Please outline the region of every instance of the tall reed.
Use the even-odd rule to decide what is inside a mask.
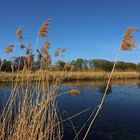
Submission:
[[[119,56],[121,50],[124,51],[132,50],[135,46],[136,48],[136,43],[134,39],[133,33],[136,31],[137,31],[137,29],[133,27],[128,27],[125,32],[123,38],[118,52],[116,56],[115,63],[114,61],[113,67],[110,74],[105,90],[101,101],[99,105],[98,104],[98,108],[88,128],[83,139],[84,140],[86,139],[90,130],[92,125],[97,117],[102,107],[107,93],[111,80],[113,74],[115,69],[116,64],[118,60]]]
[[[63,73],[60,74],[59,77],[56,77],[50,81],[50,74],[48,68],[51,63],[51,58],[48,50],[49,46],[48,40],[45,39],[44,44],[45,44],[41,51],[38,51],[40,55],[39,60],[41,63],[40,72],[38,73],[34,83],[31,83],[30,80],[32,78],[31,73],[32,73],[31,68],[33,64],[33,57],[34,55],[29,47],[25,48],[27,49],[26,55],[26,59],[24,65],[29,69],[24,69],[19,73],[26,75],[23,81],[23,76],[21,77],[18,76],[20,61],[18,64],[18,72],[15,80],[12,87],[11,94],[6,104],[0,117],[0,139],[3,140],[7,139],[10,140],[28,140],[26,139],[35,140],[50,140],[50,139],[54,140],[58,139],[58,140],[62,139],[63,134],[62,133],[62,124],[58,122],[60,122],[61,118],[59,114],[59,110],[57,106],[56,99],[57,91],[62,81]],[[46,21],[40,28],[37,36],[44,37],[47,32],[48,28],[48,24]],[[20,42],[23,38],[22,29],[20,26],[15,34]],[[10,45],[5,48],[6,53],[11,53],[14,45]],[[21,52],[25,47],[22,43],[20,45]],[[44,69],[44,65],[48,66]],[[57,127],[56,124],[60,124]],[[36,45],[35,50],[36,52]]]

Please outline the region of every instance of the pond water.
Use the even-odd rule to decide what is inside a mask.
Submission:
[[[88,135],[87,140],[140,140],[140,81],[133,80],[129,81],[116,81],[112,82],[109,89],[102,109],[94,123]],[[93,111],[97,106],[100,102],[103,95],[105,84],[104,86],[104,82],[84,81],[86,82],[74,82],[66,83],[62,85],[59,91],[62,95],[57,98],[58,105],[61,113],[62,119],[65,119],[86,109],[90,109],[76,117],[71,119],[71,121],[67,121],[63,123],[64,127],[64,135],[63,140],[73,140],[75,136],[75,131],[78,133]],[[4,105],[10,93],[11,87],[6,84],[0,84],[0,111],[3,107],[3,103]],[[78,136],[79,140],[83,138],[91,120],[89,120]],[[73,88],[80,90],[80,94],[75,95],[67,94],[63,94],[63,92],[68,91]]]

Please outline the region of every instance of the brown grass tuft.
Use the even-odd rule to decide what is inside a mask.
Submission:
[[[9,45],[5,48],[5,52],[8,53],[12,52],[13,50],[14,45],[11,44]]]
[[[124,37],[122,41],[121,50],[132,50],[135,46],[136,48],[136,43],[134,39],[134,36],[133,35],[135,31],[136,33],[137,29],[133,27],[128,27],[124,35]]]

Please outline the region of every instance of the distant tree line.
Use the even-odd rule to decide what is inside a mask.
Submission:
[[[91,59],[89,60],[85,59],[79,58],[75,60],[73,60],[70,62],[65,62],[61,60],[58,60],[55,64],[51,64],[49,67],[50,70],[56,71],[60,71],[66,69],[64,70],[71,71],[103,71],[107,72],[111,71],[114,62],[108,60],[100,59]],[[22,70],[25,65],[28,69],[28,65],[26,63],[26,57],[22,56],[24,57],[15,57],[10,60],[3,60],[3,62],[0,58],[0,66],[3,63],[2,67],[1,70],[4,71],[12,71],[12,66],[16,72],[16,70]],[[118,61],[115,70],[118,71],[139,71],[140,73],[140,63],[136,64],[131,62],[128,62]],[[40,63],[38,61],[34,61],[32,57],[32,63],[29,65],[32,65],[32,69],[34,70],[38,70],[40,67]],[[44,69],[46,68],[44,64]]]

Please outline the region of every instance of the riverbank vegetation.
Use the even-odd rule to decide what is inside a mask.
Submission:
[[[59,76],[59,74],[63,72],[64,74],[62,79],[63,81],[80,80],[107,80],[109,76],[111,70],[113,66],[114,62],[108,60],[94,59],[88,60],[80,58],[79,59],[73,60],[70,62],[65,62],[61,60],[59,60],[54,64],[50,63],[49,67],[45,66],[44,65],[40,71],[40,69],[39,62],[33,60],[33,64],[30,68],[30,80],[32,81],[36,81],[41,71],[45,71],[46,69],[50,72],[49,80],[53,80],[54,78]],[[0,62],[2,65],[0,75],[0,82],[11,82],[11,81],[16,79],[17,73],[20,78],[24,80],[29,70],[27,67],[24,67],[24,63],[27,58],[25,57],[17,57],[19,58],[14,58],[14,63],[13,67],[14,71],[12,74],[12,69],[11,62],[6,60]],[[140,77],[140,63],[136,63],[119,61],[116,63],[116,67],[114,73],[112,77],[113,80],[124,79],[139,79]],[[20,60],[20,65],[19,63]]]
[[[43,69],[47,69],[46,68],[53,72],[58,71],[64,71],[62,70],[73,72],[77,72],[81,71],[86,72],[102,72],[100,71],[106,72],[110,72],[113,66],[114,62],[112,61],[101,59],[90,59],[90,60],[79,58],[80,59],[73,60],[69,62],[64,62],[66,61],[59,60],[54,64],[50,63],[49,67],[48,67],[44,65],[43,68]],[[10,59],[12,60],[8,60],[4,59],[3,62],[0,58],[0,65],[2,65],[1,70],[1,71],[6,72],[12,72],[11,62],[13,62],[13,67],[15,72],[19,70],[21,71],[26,67],[23,67],[28,65],[24,63],[27,61],[27,57],[23,56],[19,57],[15,57]],[[130,62],[118,61],[116,64],[116,66],[115,71],[122,72],[122,71],[125,72],[135,71],[140,72],[140,63],[134,63]],[[40,69],[40,65],[39,61],[35,61],[33,57],[32,59],[32,65],[31,70],[34,72],[39,70]]]
[[[47,77],[50,81],[52,81],[56,78],[60,76],[59,75],[63,73],[63,77],[61,77],[61,79],[64,83],[64,81],[68,81],[85,80],[92,80],[96,81],[107,80],[109,76],[110,73],[108,72],[103,72],[81,71],[83,72],[78,71],[78,72],[75,71],[71,72],[59,71],[51,72],[53,71],[49,72],[49,77],[44,76],[44,77],[41,79],[45,81]],[[30,75],[27,75],[28,72],[24,73],[20,73],[18,72],[13,74],[8,72],[1,72],[0,75],[0,82],[12,82],[17,80],[17,74],[18,76],[18,81],[26,81],[27,76],[31,77],[29,79],[30,82],[34,82],[38,80],[38,76],[43,72],[45,73],[45,70],[41,71],[31,72]],[[114,72],[112,78],[112,80],[125,80],[136,79],[140,79],[140,73],[135,71],[130,71],[128,72]]]
[[[95,59],[89,60],[81,59],[74,60],[70,62],[63,62],[61,59],[67,48],[58,48],[54,51],[53,55],[59,59],[55,64],[52,64],[52,58],[50,54],[50,44],[48,38],[48,29],[50,21],[48,18],[40,27],[37,36],[35,46],[32,46],[30,41],[25,45],[22,26],[19,27],[16,32],[17,44],[19,45],[10,44],[5,47],[5,53],[8,54],[12,53],[14,48],[19,47],[20,51],[26,53],[17,57],[10,55],[9,54],[10,60],[8,61],[3,58],[0,62],[0,81],[11,81],[12,85],[12,88],[10,96],[7,102],[4,106],[3,110],[0,117],[0,139],[3,140],[7,139],[10,140],[28,140],[26,139],[35,140],[59,140],[63,138],[63,122],[70,121],[75,132],[75,139],[78,139],[78,135],[90,120],[90,123],[85,132],[85,137],[84,135],[83,140],[87,139],[87,136],[93,123],[97,117],[101,109],[108,91],[110,84],[111,79],[127,79],[139,78],[140,64],[121,62],[117,62],[118,54],[114,63],[107,60],[99,60]],[[100,103],[92,110],[88,108],[81,112],[65,119],[66,120],[62,120],[56,100],[56,97],[66,93],[73,94],[78,94],[80,93],[79,89],[71,89],[62,93],[58,93],[58,90],[64,80],[91,80],[107,80],[107,84],[103,88],[103,95]],[[120,47],[120,51],[129,50],[133,49],[135,47],[135,43],[133,39],[133,33],[135,32],[135,28],[129,27],[126,31],[123,38],[122,43]],[[82,128],[77,132],[71,120],[71,119],[89,110],[93,111],[92,112],[88,119],[84,124]],[[40,45],[43,47],[38,47],[39,42],[40,38],[44,42]],[[34,80],[34,84],[30,82]]]

